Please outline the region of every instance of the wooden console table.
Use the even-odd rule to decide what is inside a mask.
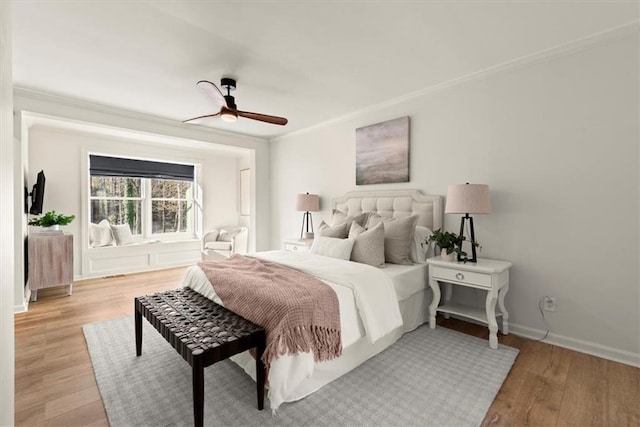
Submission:
[[[69,234],[31,233],[28,238],[28,285],[31,292],[31,301],[37,301],[37,293],[39,289],[59,286],[67,286],[67,294],[72,296],[73,274],[73,235]]]

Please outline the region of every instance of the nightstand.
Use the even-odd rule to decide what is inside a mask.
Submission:
[[[429,310],[429,322],[431,330],[436,327],[435,318],[437,312],[443,312],[448,319],[449,313],[473,319],[488,325],[490,333],[489,338],[489,344],[492,349],[496,349],[498,345],[497,333],[498,327],[496,317],[502,317],[502,333],[508,336],[508,313],[504,305],[504,299],[509,287],[509,270],[512,264],[504,261],[484,259],[478,259],[477,263],[465,263],[453,261],[445,261],[437,257],[426,260],[429,265],[429,284],[434,295]],[[469,287],[483,290],[487,292],[486,301],[484,310],[474,307],[451,302],[452,285]],[[445,295],[443,305],[439,306],[441,295],[439,283],[445,283]],[[500,312],[496,313],[496,301],[499,306]]]
[[[304,239],[293,238],[289,239],[284,239],[284,250],[288,251],[297,252],[309,252],[312,244],[313,244],[313,239]]]

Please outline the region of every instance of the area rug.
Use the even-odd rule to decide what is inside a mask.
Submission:
[[[227,360],[205,368],[205,425],[238,426],[479,426],[517,356],[518,350],[502,345],[496,350],[490,350],[487,341],[440,327],[432,330],[425,325],[405,335],[394,345],[347,374],[300,401],[283,404],[273,416],[266,401],[263,412],[256,409],[255,382],[236,365]],[[143,321],[143,355],[138,358],[135,354],[134,323],[132,315],[121,318],[87,325],[83,328],[98,385],[111,426],[162,426],[193,425],[191,368],[148,322]]]

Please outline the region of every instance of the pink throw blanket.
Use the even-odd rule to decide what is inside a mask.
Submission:
[[[224,260],[211,262],[202,262],[198,264],[205,274],[225,307],[248,320],[265,328],[267,340],[263,361],[268,368],[273,359],[281,355],[313,351],[315,361],[326,361],[341,355],[342,350],[338,299],[333,289],[313,276],[275,263],[237,255]]]

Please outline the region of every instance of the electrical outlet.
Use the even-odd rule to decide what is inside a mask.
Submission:
[[[551,312],[555,312],[557,308],[557,302],[555,297],[545,296],[543,300],[543,310]]]

